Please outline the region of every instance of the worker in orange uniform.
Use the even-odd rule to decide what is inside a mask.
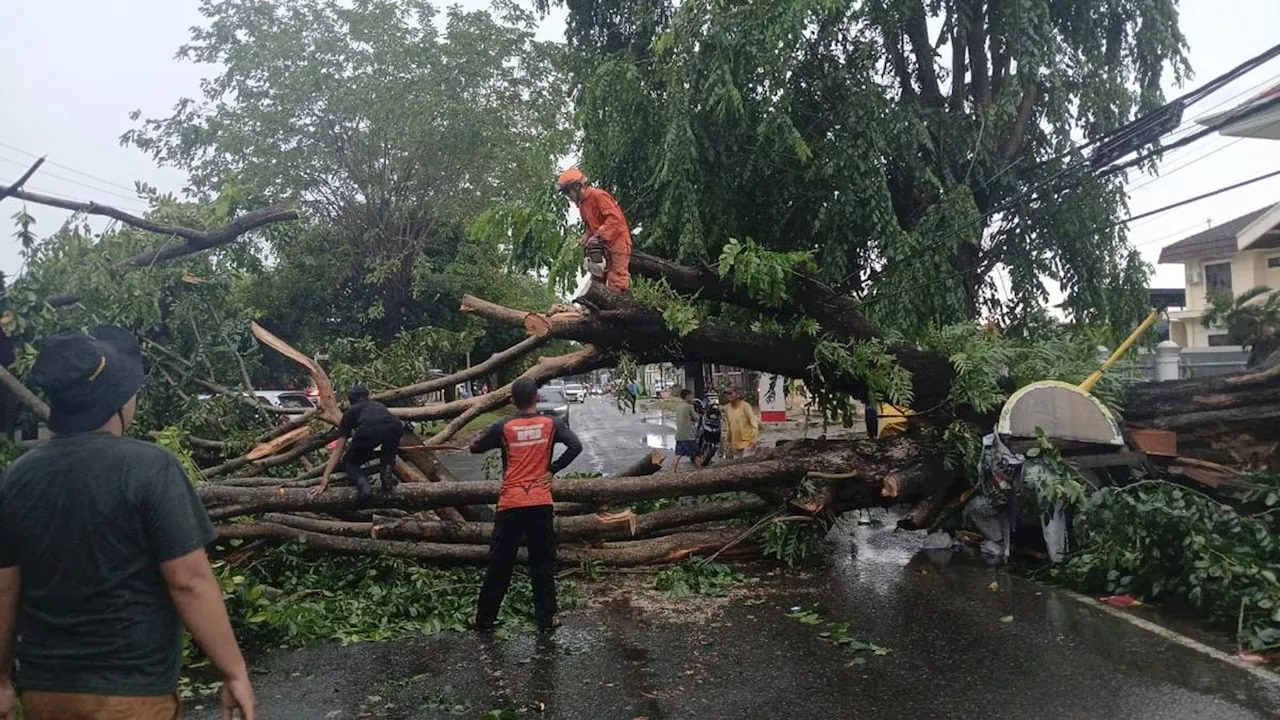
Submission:
[[[587,185],[587,177],[577,167],[566,170],[557,179],[557,190],[571,200],[577,207],[587,230],[580,243],[587,249],[595,243],[602,243],[607,250],[604,281],[608,288],[620,292],[628,290],[631,285],[629,267],[632,244],[628,223],[617,201],[605,190]]]

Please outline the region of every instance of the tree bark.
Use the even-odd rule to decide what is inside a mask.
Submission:
[[[301,542],[310,549],[347,554],[385,555],[436,563],[483,564],[488,561],[489,546],[478,544],[414,542],[345,537],[313,532],[271,523],[254,523],[218,526],[219,537],[226,539],[270,539]],[[674,534],[656,538],[627,542],[605,543],[600,547],[584,547],[562,546],[556,549],[557,564],[572,566],[588,561],[595,561],[612,566],[625,567],[678,562],[694,555],[712,553],[734,539],[735,529]]]
[[[797,441],[756,458],[734,461],[684,473],[666,473],[642,477],[567,479],[558,481],[554,490],[557,500],[598,506],[626,504],[645,500],[748,490],[772,500],[784,499],[808,473],[818,473],[830,478],[818,482],[832,486],[834,507],[838,510],[910,502],[923,498],[949,480],[937,448],[913,433],[879,441]],[[487,503],[498,497],[499,481],[425,483],[401,486],[388,495],[376,494],[361,506],[354,488],[336,487],[313,499],[303,487],[243,488],[209,484],[200,486],[197,491],[215,519],[268,512],[325,512],[362,507],[367,509],[390,508],[412,511]]]
[[[638,477],[651,475],[656,473],[662,468],[666,458],[664,455],[656,450],[653,450],[617,475],[620,477]]]
[[[626,347],[637,362],[695,361],[744,367],[794,378],[813,380],[814,344],[806,338],[790,338],[743,329],[703,324],[682,337],[669,328],[659,311],[594,283],[583,299],[602,310],[588,314],[560,313],[543,316],[552,337],[612,348]],[[946,357],[901,346],[890,351],[901,365],[913,373],[914,405],[931,407],[947,400],[953,371]],[[463,306],[484,318],[524,327],[526,313],[499,306],[468,295],[463,297]],[[846,391],[856,397],[866,396],[866,385],[857,377],[826,378],[826,386]]]
[[[674,507],[628,517],[604,518],[593,514],[556,517],[556,537],[560,541],[592,540],[623,540],[649,537],[656,532],[703,523],[727,520],[768,507],[767,502],[755,497],[746,497],[741,499],[714,501],[691,506]],[[362,537],[386,540],[407,540],[452,543],[488,543],[494,528],[492,522],[446,522],[408,518],[375,517],[372,522],[355,522],[320,519],[289,514],[267,513],[260,518],[264,522],[319,533],[348,537]]]

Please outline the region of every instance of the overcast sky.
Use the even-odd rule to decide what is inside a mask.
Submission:
[[[201,22],[197,0],[5,0],[0,11],[0,67],[8,69],[0,83],[0,177],[15,178],[36,154],[47,154],[50,161],[29,184],[29,189],[67,197],[95,200],[138,212],[145,210],[130,190],[137,179],[169,191],[182,188],[182,173],[156,167],[143,153],[118,146],[118,136],[131,126],[127,113],[137,108],[149,116],[165,115],[178,98],[198,94],[198,82],[211,69],[173,60],[174,51],[188,38],[188,27]],[[1137,177],[1132,181],[1131,209],[1134,214],[1280,168],[1280,141],[1211,137],[1171,154],[1163,163],[1163,178]],[[1182,0],[1182,27],[1190,45],[1190,59],[1197,76],[1187,86],[1194,87],[1273,45],[1280,25],[1280,0],[1231,0],[1229,12],[1223,0]],[[1280,200],[1279,177],[1134,224],[1130,238],[1153,264],[1161,247],[1194,232]],[[1213,105],[1229,100],[1223,110],[1280,81],[1280,61],[1274,61],[1190,110],[1188,121],[1205,114]],[[0,203],[0,269],[11,274],[20,267],[16,241],[12,239],[10,216],[20,208],[13,199]],[[1158,266],[1153,285],[1181,287],[1181,266]],[[53,232],[66,214],[32,207],[42,233]],[[557,13],[544,24],[541,35],[558,38],[563,31],[563,16]],[[487,7],[487,0],[465,0],[456,4],[469,8]],[[1170,98],[1181,93],[1170,85]]]

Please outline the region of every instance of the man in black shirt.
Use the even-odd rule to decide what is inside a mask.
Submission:
[[[75,331],[48,337],[31,370],[32,381],[46,391],[51,411],[47,425],[57,436],[20,457],[0,476],[0,718],[16,717],[15,683],[10,677],[16,641],[17,676],[26,718],[131,718],[172,720],[180,711],[177,689],[183,625],[226,679],[220,695],[225,718],[238,709],[246,720],[254,718],[254,700],[246,666],[236,642],[218,584],[203,548],[216,537],[211,521],[178,459],[158,445],[121,436],[133,419],[144,373],[137,339],[121,328],[99,327],[89,335]]]
[[[369,391],[364,385],[354,385],[349,392],[350,408],[343,414],[338,428],[340,436],[332,451],[320,484],[310,493],[314,497],[325,492],[340,458],[345,472],[355,483],[361,500],[367,498],[372,491],[362,466],[377,456],[380,462],[380,473],[383,492],[390,492],[396,484],[394,469],[399,443],[404,431],[404,424],[382,403],[369,399]]]

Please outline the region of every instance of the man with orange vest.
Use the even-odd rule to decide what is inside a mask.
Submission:
[[[469,625],[480,632],[493,632],[501,605],[507,591],[522,540],[527,547],[532,585],[535,622],[539,629],[550,630],[558,626],[554,576],[555,550],[552,487],[554,475],[569,465],[582,451],[582,444],[561,418],[539,414],[537,409],[538,389],[533,380],[521,377],[512,384],[511,397],[518,413],[493,425],[470,443],[470,451],[477,454],[496,449],[502,450],[503,478],[498,499],[491,540],[489,564],[479,596],[477,612]],[[567,448],[553,461],[553,449],[557,443]]]
[[[580,243],[587,249],[598,243],[608,249],[604,282],[607,287],[619,292],[627,291],[630,286],[629,264],[632,244],[628,223],[617,201],[606,191],[600,188],[587,186],[587,178],[577,167],[566,170],[557,179],[557,190],[566,196],[577,206],[587,230]]]

